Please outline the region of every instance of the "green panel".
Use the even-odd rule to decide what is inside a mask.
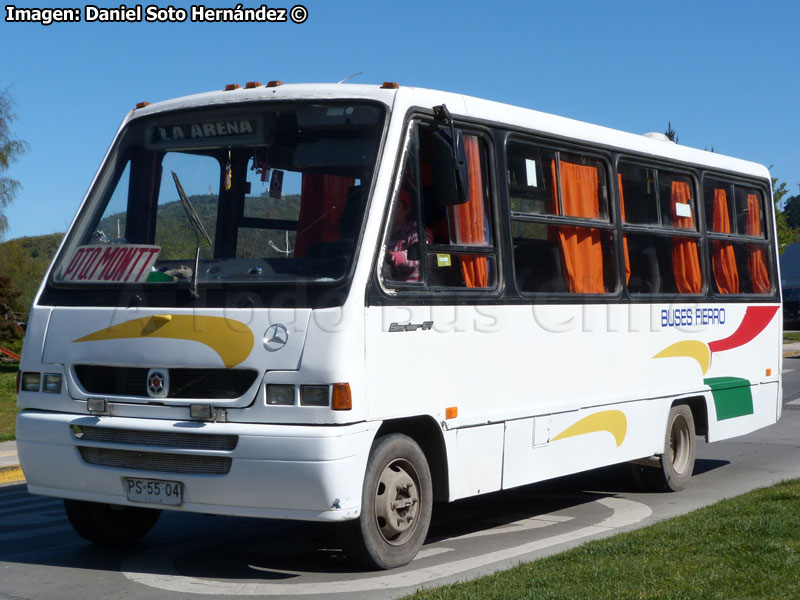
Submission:
[[[703,381],[711,387],[718,421],[754,414],[753,402],[750,381],[744,378],[728,377],[707,378]]]

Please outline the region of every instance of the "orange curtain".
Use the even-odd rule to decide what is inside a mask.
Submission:
[[[626,284],[629,283],[631,275],[631,271],[627,237],[623,237],[623,242],[624,252],[625,270]],[[626,222],[625,205],[623,193],[622,174],[618,172],[618,179],[620,200],[621,216],[622,221]]]
[[[295,244],[294,257],[306,257],[311,246],[326,242],[339,240],[339,226],[348,190],[355,183],[355,179],[331,175],[304,173],[302,177],[300,214],[298,220],[298,227]]]
[[[749,273],[751,278],[754,293],[764,294],[769,293],[770,289],[769,273],[766,264],[765,252],[762,247],[751,245],[747,261]],[[756,194],[747,194],[746,230],[746,234],[752,236],[763,236],[761,224],[759,199]]]
[[[702,278],[697,245],[693,239],[674,237],[673,242],[673,249],[672,253],[675,282],[679,293],[700,293],[702,286]],[[674,226],[680,228],[695,229],[693,216],[677,216],[677,204],[690,204],[691,196],[691,190],[687,181],[673,181],[671,188],[671,215]]]
[[[733,245],[729,242],[714,240],[712,244],[712,266],[718,290],[723,294],[738,294],[740,289],[738,272]],[[730,233],[730,221],[726,189],[714,189],[713,219],[712,228],[714,232],[725,233]]]
[[[558,236],[567,287],[571,293],[605,293],[603,254],[601,234],[600,230],[584,227],[558,226]],[[596,167],[576,164],[560,161],[562,207],[564,215],[591,218],[599,218],[598,174]],[[557,181],[555,161],[552,161],[553,181]],[[558,205],[556,201],[554,213],[558,215]]]
[[[467,163],[469,175],[469,197],[468,202],[454,206],[456,243],[467,245],[484,246],[487,242],[486,232],[487,228],[479,141],[476,136],[464,136]],[[480,256],[469,256],[461,255],[459,258],[466,287],[472,288],[481,287],[488,287],[488,271],[487,258]]]

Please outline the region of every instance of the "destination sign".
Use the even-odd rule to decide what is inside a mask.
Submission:
[[[120,244],[102,245],[79,246],[68,262],[65,270],[60,280],[64,282],[132,282],[137,283],[146,281],[151,269],[161,250],[160,246]]]
[[[188,123],[172,124],[160,124],[153,127],[150,137],[150,143],[154,145],[161,145],[168,143],[187,141],[227,141],[247,142],[256,140],[258,122],[254,119],[233,119],[231,120],[206,120]]]

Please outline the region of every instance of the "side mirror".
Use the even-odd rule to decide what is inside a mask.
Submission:
[[[437,204],[442,207],[467,203],[469,196],[469,175],[467,165],[465,145],[461,131],[457,129],[447,129],[443,128],[431,133],[431,164],[434,194]],[[453,132],[456,136],[453,141]]]

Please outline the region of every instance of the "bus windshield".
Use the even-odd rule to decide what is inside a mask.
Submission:
[[[383,110],[375,105],[346,103],[297,103],[289,105],[232,108],[163,114],[135,120],[123,132],[73,228],[53,272],[52,282],[64,285],[94,284],[99,285],[187,286],[240,281],[250,284],[274,282],[291,283],[336,282],[348,275],[361,230],[383,125]]]

